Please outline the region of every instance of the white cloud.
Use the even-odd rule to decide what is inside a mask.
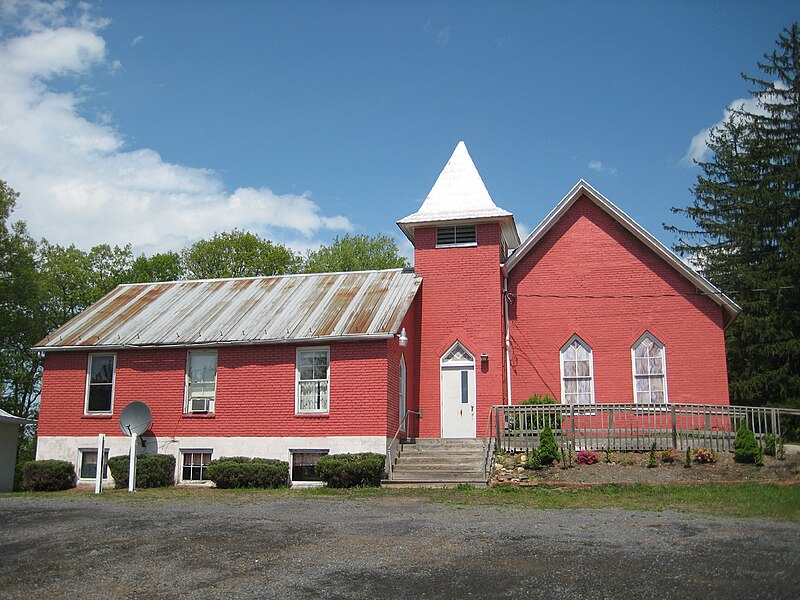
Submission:
[[[139,45],[144,39],[144,35],[140,35],[133,39],[131,43],[131,47],[135,47]]]
[[[681,160],[682,164],[690,166],[696,161],[701,162],[707,161],[712,154],[708,144],[712,130],[720,127],[735,115],[737,110],[742,110],[748,113],[760,115],[766,114],[761,102],[758,97],[751,97],[733,100],[724,111],[722,119],[711,127],[702,130],[692,137],[685,156]],[[763,101],[773,103],[780,101],[769,93],[763,97]],[[787,89],[783,81],[777,81],[773,84],[780,89]]]
[[[532,231],[530,227],[525,224],[521,222],[517,222],[516,225],[519,236],[521,241],[523,241],[529,236]]]
[[[26,220],[33,235],[55,242],[87,248],[100,243],[130,243],[138,250],[158,251],[175,248],[233,227],[254,231],[277,241],[286,241],[299,249],[320,244],[315,237],[326,230],[349,231],[353,228],[347,216],[325,216],[309,194],[277,194],[264,186],[242,187],[230,194],[215,171],[167,162],[152,148],[129,149],[124,136],[114,128],[113,117],[104,112],[93,120],[81,115],[86,79],[97,68],[115,68],[100,32],[105,23],[91,19],[85,11],[67,17],[65,5],[4,0],[0,13],[1,19],[13,18],[18,34],[0,41],[0,171],[0,177],[21,194],[14,218]],[[55,91],[49,84],[53,77],[72,78],[73,91]]]
[[[440,29],[437,34],[437,40],[438,44],[442,46],[446,46],[449,42],[450,38],[450,31],[451,27],[447,26]]]
[[[589,160],[588,166],[589,169],[598,173],[609,174],[613,176],[617,176],[617,169],[614,167],[608,167],[603,164],[602,161],[596,160]]]

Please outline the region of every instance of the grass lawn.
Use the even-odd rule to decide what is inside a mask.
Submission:
[[[106,490],[98,501],[121,502],[142,507],[152,503],[190,500],[194,503],[221,502],[232,504],[242,504],[281,498],[319,498],[407,502],[412,501],[435,502],[456,505],[510,506],[533,509],[589,509],[612,508],[652,511],[674,510],[703,514],[772,519],[781,521],[800,522],[800,486],[779,486],[771,484],[748,483],[735,485],[713,484],[686,486],[639,485],[630,486],[606,485],[585,489],[541,487],[520,487],[504,486],[483,489],[467,488],[445,489],[406,489],[392,490],[377,488],[341,490],[323,488],[294,490],[230,490],[179,488],[169,488],[138,490],[132,495],[125,490]],[[0,498],[16,496],[93,496],[92,490],[70,490],[65,492],[29,494],[25,493],[0,494]]]

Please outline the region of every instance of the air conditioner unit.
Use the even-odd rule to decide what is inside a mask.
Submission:
[[[189,405],[189,412],[194,413],[205,413],[209,412],[209,405],[210,403],[209,398],[201,397],[194,397],[190,398]]]

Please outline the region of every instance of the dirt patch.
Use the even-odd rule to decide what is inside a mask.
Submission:
[[[578,465],[565,469],[558,465],[537,469],[525,468],[525,453],[507,454],[496,459],[493,482],[593,484],[602,483],[639,484],[661,484],[731,482],[784,482],[800,480],[800,454],[788,454],[783,461],[765,455],[763,467],[735,462],[732,453],[724,452],[716,453],[716,463],[700,464],[692,461],[689,468],[685,468],[685,456],[680,452],[673,463],[660,461],[661,453],[657,453],[657,467],[648,467],[649,453],[615,452],[608,456],[602,451],[596,453],[597,463],[589,465]]]

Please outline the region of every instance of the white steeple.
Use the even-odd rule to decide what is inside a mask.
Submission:
[[[501,220],[505,222],[504,233],[508,236],[509,247],[515,247],[520,243],[511,213],[495,205],[467,150],[465,143],[460,141],[418,211],[396,222],[413,243],[414,237],[413,230],[416,226],[446,221]]]

